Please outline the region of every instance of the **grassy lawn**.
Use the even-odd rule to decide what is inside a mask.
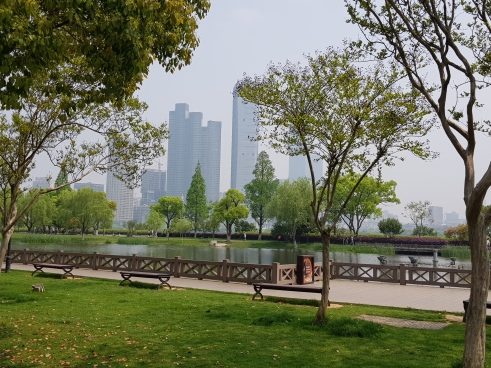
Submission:
[[[204,246],[208,247],[211,239],[196,238],[186,238],[172,237],[168,239],[164,237],[159,238],[140,236],[131,237],[121,236],[87,235],[83,238],[79,235],[60,235],[38,234],[22,233],[18,232],[14,233],[13,242],[16,245],[24,245],[27,247],[31,244],[58,244],[63,245],[68,252],[70,244],[84,244],[88,245],[109,244],[125,244],[130,245],[141,244],[148,245],[195,246]],[[338,252],[365,253],[390,255],[395,253],[393,246],[378,245],[345,245],[331,244],[331,251]],[[236,248],[264,248],[275,249],[294,248],[293,244],[288,242],[269,240],[231,240],[230,247]],[[299,243],[297,248],[301,249],[321,251],[322,247],[320,243]]]
[[[192,290],[157,291],[152,287],[119,287],[117,281],[89,279],[62,280],[49,277],[31,277],[29,273],[19,271],[0,275],[0,367],[175,367],[442,367],[450,367],[462,354],[464,328],[460,322],[438,331],[416,330],[375,325],[352,319],[361,314],[366,314],[426,320],[443,320],[443,314],[411,310],[349,305],[331,311],[329,323],[322,327],[311,325],[316,307],[273,300],[252,302],[250,295],[232,294]],[[45,285],[46,293],[31,293],[31,284],[40,282]]]

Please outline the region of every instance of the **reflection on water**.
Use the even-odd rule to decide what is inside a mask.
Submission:
[[[309,250],[287,247],[280,249],[254,248],[213,247],[193,246],[151,245],[131,245],[111,244],[89,245],[64,245],[36,244],[23,245],[15,244],[12,249],[23,249],[27,247],[30,249],[52,251],[63,250],[67,252],[77,252],[90,253],[95,252],[103,254],[122,255],[133,255],[169,258],[179,256],[184,259],[214,261],[221,261],[228,258],[231,262],[244,263],[271,264],[273,262],[278,262],[282,264],[289,264],[296,263],[296,256],[302,254],[313,255],[316,262],[320,262],[322,255],[320,251]],[[338,252],[331,252],[331,258],[336,262],[379,264],[376,254]],[[409,263],[408,255],[387,255],[387,264]],[[431,256],[417,256],[420,266],[429,266],[433,265]],[[450,258],[438,257],[439,267],[447,267],[451,263]],[[470,268],[470,260],[457,260],[456,265]]]

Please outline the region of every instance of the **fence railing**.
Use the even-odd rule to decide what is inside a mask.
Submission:
[[[12,262],[25,264],[42,263],[71,264],[81,268],[118,271],[131,270],[161,272],[169,272],[175,277],[184,277],[200,279],[219,280],[225,282],[244,282],[250,284],[257,282],[284,284],[291,284],[296,282],[296,265],[274,263],[270,265],[260,264],[237,263],[226,260],[220,262],[187,260],[177,257],[168,259],[133,255],[129,256],[109,255],[94,253],[67,253],[62,251],[50,252],[24,249],[11,251]],[[397,265],[380,265],[332,262],[331,269],[331,278],[364,281],[371,281],[397,283],[404,285],[408,284],[431,285],[443,287],[471,287],[471,271],[452,268],[420,267],[403,264]],[[314,267],[314,281],[322,280],[322,268],[320,263],[316,263]]]

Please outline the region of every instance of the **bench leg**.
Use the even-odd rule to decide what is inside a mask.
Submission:
[[[168,290],[172,290],[172,288],[170,284],[168,282],[170,278],[168,277],[159,277],[159,281],[162,283],[159,285],[159,289],[165,288],[163,287],[166,286],[170,289]]]
[[[72,268],[67,268],[65,269],[64,267],[63,271],[65,272],[62,276],[62,278],[68,278],[66,277],[71,276],[73,280],[74,278],[74,276],[71,271],[72,271]]]
[[[263,300],[263,296],[261,292],[263,287],[254,285],[254,289],[255,293],[252,298],[252,300],[255,300],[256,296],[260,296],[261,298],[261,300]]]
[[[122,275],[123,280],[121,281],[119,285],[122,286],[122,285],[125,281],[129,281],[127,282],[132,283],[131,279],[130,281],[131,275],[123,275],[122,273],[121,277]]]
[[[35,268],[35,269],[31,274],[31,276],[34,276],[37,272],[44,273],[44,270],[43,272],[42,267],[38,267],[34,266]]]

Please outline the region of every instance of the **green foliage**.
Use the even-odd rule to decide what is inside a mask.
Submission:
[[[28,2],[5,1],[0,4],[0,88],[0,107],[18,107],[20,98],[26,96],[34,78],[46,75],[54,87],[46,87],[46,93],[63,93],[70,97],[78,95],[80,85],[91,85],[90,89],[83,93],[84,100],[103,102],[117,98],[131,96],[147,74],[151,63],[157,60],[169,73],[190,63],[192,53],[199,43],[196,34],[199,19],[206,15],[210,5],[208,0],[177,0],[170,2],[134,2],[130,1],[100,2],[86,1],[78,2],[33,0]],[[65,83],[60,68],[67,64],[76,65],[76,72],[73,77],[73,83]]]
[[[239,191],[235,189],[230,189],[226,192],[225,196],[216,203],[213,209],[213,216],[219,221],[225,225],[227,236],[227,240],[231,241],[232,228],[237,221],[247,218],[249,211],[245,204],[245,196]]]
[[[416,228],[421,227],[419,228],[423,229],[424,223],[428,221],[431,218],[430,203],[429,201],[420,201],[416,202],[414,201],[407,204],[404,208],[407,216],[414,224]]]
[[[172,225],[173,220],[181,217],[184,211],[184,204],[181,198],[176,196],[165,196],[160,198],[156,204],[152,206],[152,210],[158,213],[163,216],[166,227],[167,237],[169,237],[169,231]]]
[[[127,230],[127,235],[128,237],[132,237],[134,234],[137,227],[137,223],[135,221],[131,220],[126,222],[126,226],[128,231]]]
[[[172,230],[180,234],[182,238],[184,233],[186,233],[193,229],[193,225],[189,220],[184,218],[181,218],[174,221],[172,226]]]
[[[306,179],[299,179],[295,181],[285,181],[280,183],[267,208],[267,212],[271,218],[275,218],[276,222],[282,224],[286,229],[287,234],[290,240],[296,244],[296,239],[297,231],[303,226],[308,226],[312,217],[310,205],[312,199],[311,194],[309,181]]]
[[[369,321],[359,320],[361,319],[347,318],[343,318],[329,319],[327,323],[327,329],[332,335],[342,337],[348,337],[371,338],[379,336],[382,332],[384,328],[380,325]]]
[[[413,230],[412,234],[414,235],[421,236],[436,236],[437,234],[437,233],[434,228],[429,227],[422,225],[424,226],[416,226]]]
[[[186,208],[185,206],[186,217],[191,220],[193,227],[195,235],[196,236],[197,231],[200,226],[205,219],[208,214],[208,211],[206,195],[206,187],[204,179],[201,173],[200,163],[198,162],[193,175],[190,186],[187,193],[186,198]]]
[[[395,194],[396,181],[390,181],[385,182],[381,180],[368,176],[361,179],[360,175],[352,173],[344,176],[339,179],[336,190],[335,202],[335,206],[341,206],[347,197],[351,196],[341,211],[341,219],[352,233],[357,236],[364,221],[368,218],[374,218],[382,216],[382,211],[379,206],[385,203],[401,203]]]
[[[251,217],[255,220],[259,227],[259,239],[261,239],[262,231],[264,223],[270,219],[267,215],[266,208],[277,188],[279,182],[276,178],[274,168],[268,155],[265,151],[261,151],[258,156],[256,164],[253,172],[254,178],[250,183],[246,184],[244,188],[246,197],[246,202],[250,210]]]
[[[156,236],[158,231],[163,227],[165,220],[161,213],[160,213],[156,210],[153,208],[151,208],[148,216],[146,222],[146,227],[151,231],[154,236]]]
[[[381,220],[378,224],[378,227],[381,233],[388,236],[393,236],[401,234],[403,232],[402,225],[396,218],[389,218]]]
[[[245,220],[240,220],[235,223],[235,232],[238,233],[251,232],[256,230],[256,225],[255,227],[254,223],[251,223]]]
[[[53,223],[56,211],[55,202],[54,198],[49,196],[37,196],[38,190],[34,189],[22,194],[19,201],[19,209],[24,212],[24,214],[21,219],[21,223],[30,231],[43,231],[49,228]],[[27,209],[23,211],[26,207]]]
[[[468,228],[467,224],[462,224],[454,227],[450,227],[445,230],[444,232],[444,236],[449,239],[453,240],[462,241],[468,240]]]

